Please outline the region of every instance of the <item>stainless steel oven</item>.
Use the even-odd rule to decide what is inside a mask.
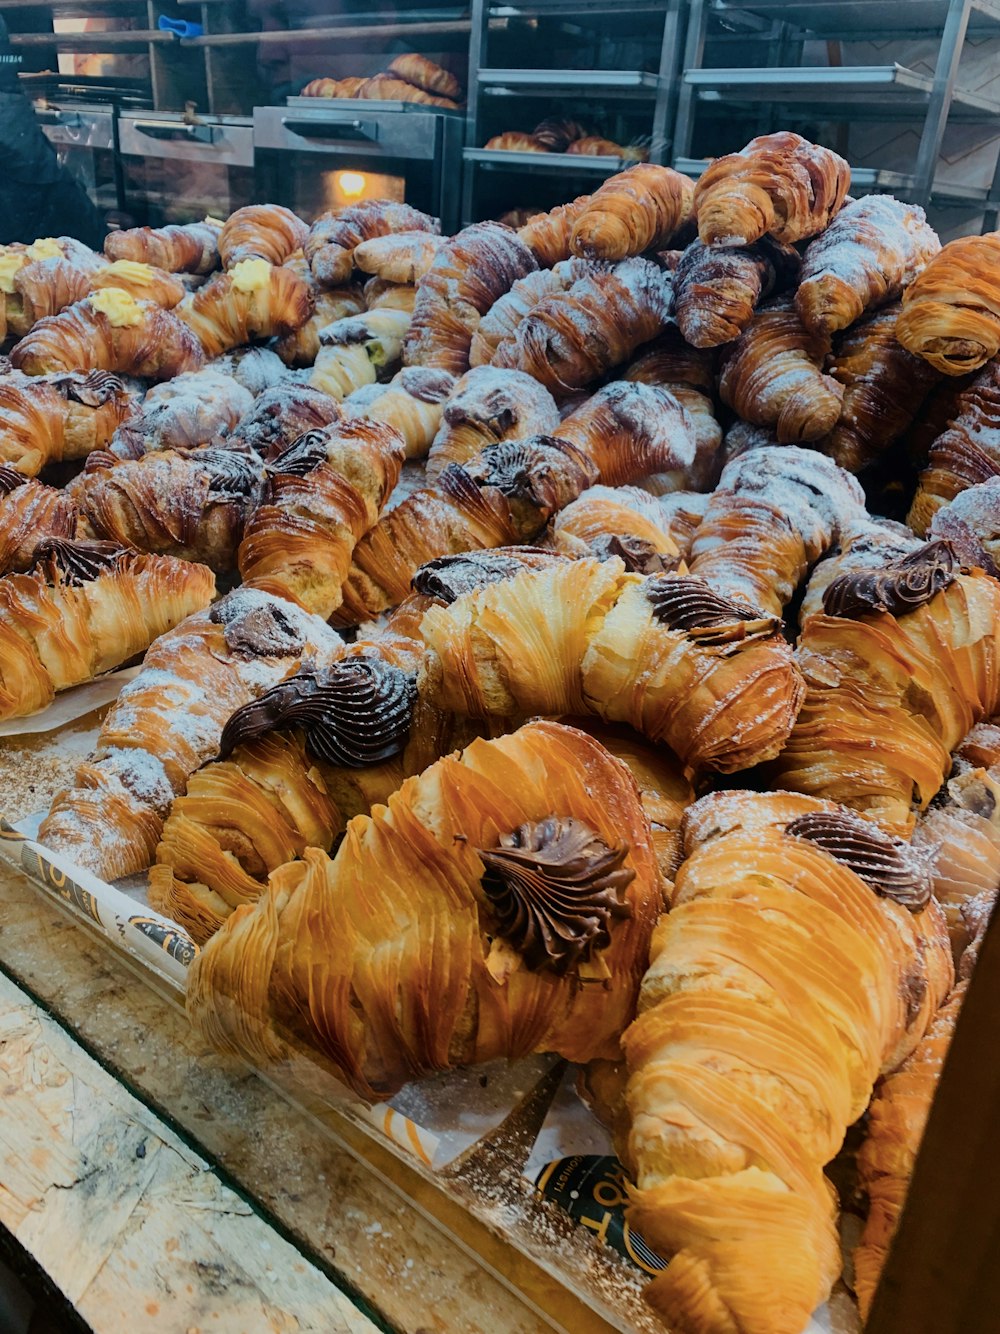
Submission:
[[[457,230],[460,208],[460,179],[464,118],[462,113],[408,103],[306,98],[289,98],[287,106],[254,107],[253,131],[257,160],[259,194],[289,207],[309,220],[327,209],[369,198],[385,197],[404,201],[441,218],[444,232]]]
[[[35,103],[35,113],[45,135],[53,145],[62,164],[78,180],[99,210],[104,213],[122,208],[121,178],[115,140],[115,110],[112,105],[55,101],[44,99]]]
[[[196,220],[210,214],[221,217],[255,200],[253,128],[250,118],[222,116],[186,116],[175,113],[145,112],[120,115],[118,127],[126,210],[143,226]]]

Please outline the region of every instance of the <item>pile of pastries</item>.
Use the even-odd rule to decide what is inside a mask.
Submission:
[[[625,146],[593,132],[593,130],[572,119],[544,119],[531,132],[505,131],[489,139],[484,145],[487,150],[512,152],[555,153],[590,156],[608,156],[631,162],[645,161],[648,157],[648,149],[638,144]]]
[[[141,667],[105,718],[95,750],[47,813],[39,840],[106,879],[147,871],[151,901],[199,942],[187,993],[192,1021],[219,1047],[265,1063],[305,1051],[366,1099],[388,1098],[406,1082],[451,1067],[545,1050],[581,1064],[586,1095],[611,1127],[632,1183],[632,1221],[669,1264],[647,1291],[671,1331],[799,1334],[841,1273],[836,1196],[823,1170],[867,1108],[860,1172],[870,1211],[855,1262],[857,1298],[867,1311],[898,1216],[941,1063],[1000,877],[1000,450],[1000,234],[940,243],[918,207],[888,197],[848,198],[849,166],[831,150],[781,132],[713,162],[696,184],[666,167],[641,163],[517,229],[487,220],[442,238],[436,221],[405,204],[366,201],[307,223],[279,205],[243,207],[224,222],[112,233],[101,255],[58,237],[0,252],[0,287],[9,353],[0,382],[0,717],[42,709],[55,692],[144,653]],[[920,463],[907,525],[868,512],[863,482],[880,460],[907,455]]]
[[[455,76],[438,64],[419,54],[410,52],[397,55],[384,70],[371,77],[351,76],[339,79],[319,77],[308,82],[301,90],[300,95],[319,98],[406,101],[449,109],[459,109],[463,104],[463,90]]]

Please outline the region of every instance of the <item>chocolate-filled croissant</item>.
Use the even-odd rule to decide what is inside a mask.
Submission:
[[[26,475],[36,475],[45,466],[67,459],[79,458],[105,446],[122,424],[129,420],[134,411],[134,401],[123,380],[108,371],[93,370],[89,372],[70,372],[41,376],[26,376],[16,372],[0,376],[0,462],[13,466]]]
[[[46,485],[4,464],[0,464],[0,575],[13,571],[25,571],[32,565],[36,547],[49,538],[71,539],[76,532],[77,508],[66,492]]]
[[[321,390],[298,381],[284,380],[260,393],[233,429],[227,441],[231,447],[251,450],[266,460],[271,459],[307,431],[327,426],[339,420],[342,414],[338,401]]]
[[[197,1029],[217,1047],[269,1063],[306,1050],[366,1099],[389,1097],[411,1079],[437,1071],[540,1050],[580,1059],[612,1055],[631,1010],[660,899],[659,877],[638,792],[626,767],[586,734],[550,721],[534,721],[495,741],[478,740],[407,781],[371,817],[359,816],[333,859],[316,849],[276,871],[258,904],[239,908],[199,955],[189,973],[187,1007]]]
[[[431,445],[427,462],[427,478],[433,481],[451,463],[464,464],[491,443],[537,435],[561,435],[559,411],[550,393],[530,376],[516,371],[501,370],[488,366],[476,366],[456,382],[444,406],[442,423]]]

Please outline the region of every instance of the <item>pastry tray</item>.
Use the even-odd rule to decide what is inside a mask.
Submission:
[[[541,1327],[581,1334],[612,1329],[627,1334],[665,1334],[642,1300],[643,1286],[662,1263],[624,1223],[621,1174],[606,1131],[576,1095],[576,1070],[557,1058],[541,1056],[451,1072],[407,1086],[387,1104],[367,1107],[316,1063],[301,1055],[256,1073],[290,1103],[309,1114],[315,1128],[407,1199],[430,1222],[536,1311]],[[199,950],[182,928],[147,904],[144,874],[111,884],[35,841],[41,812],[17,821],[0,818],[0,858],[24,872],[47,902],[59,907],[125,961],[153,990],[182,1006],[187,968]],[[134,669],[68,692],[40,715],[0,727],[0,747],[34,745],[38,734],[65,753],[67,782],[75,764],[94,746],[102,710]],[[804,1334],[858,1334],[857,1308],[840,1285],[828,1304],[816,1312]],[[542,1186],[566,1208],[538,1193]]]
[[[431,104],[394,100],[347,98],[328,98],[309,96],[289,95],[286,100],[287,107],[299,110],[309,109],[316,110],[327,109],[341,111],[404,112],[408,114],[427,114],[443,116],[451,118],[464,118],[466,112],[461,108],[439,107]]]

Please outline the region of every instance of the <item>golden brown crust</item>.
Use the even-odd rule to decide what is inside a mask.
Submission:
[[[425,457],[442,422],[445,401],[453,390],[456,381],[448,373],[427,368],[409,367],[399,371],[390,382],[365,386],[349,395],[342,405],[346,417],[361,417],[383,422],[397,430],[404,440],[407,459],[416,459]]]
[[[694,425],[679,401],[666,389],[636,381],[618,380],[604,386],[564,419],[558,430],[559,436],[575,444],[592,459],[598,470],[600,481],[609,486],[618,486],[638,481],[650,475],[671,472],[683,473],[694,462],[696,445]]]
[[[775,292],[794,284],[802,262],[793,248],[766,237],[750,247],[709,247],[697,239],[683,252],[674,271],[674,313],[684,338],[696,348],[709,348],[733,341],[748,326],[759,303]]]
[[[943,394],[943,411],[935,424],[942,428],[932,444],[926,467],[920,475],[916,492],[907,521],[917,534],[925,535],[935,514],[948,502],[965,490],[1000,475],[1000,363],[991,360],[956,396]]]
[[[548,391],[527,375],[481,366],[470,370],[456,382],[443,408],[443,421],[430,447],[427,464],[427,478],[433,482],[450,463],[464,464],[490,444],[537,435],[562,435],[557,406]]]
[[[456,100],[462,98],[462,88],[455,76],[436,63],[417,53],[404,53],[394,57],[387,67],[386,73],[397,77],[427,92],[440,97]]]
[[[742,151],[713,160],[696,184],[694,205],[701,239],[707,245],[748,246],[766,234],[789,244],[822,232],[842,206],[850,184],[850,167],[833,151],[812,143],[789,131],[754,138]]]
[[[218,240],[218,248],[223,267],[228,270],[243,260],[260,258],[273,265],[281,265],[295,251],[302,247],[308,234],[307,224],[289,209],[275,204],[247,205],[233,212],[224,224]]]
[[[369,200],[353,205],[334,214],[324,214],[313,223],[303,247],[305,257],[318,284],[328,287],[339,287],[349,280],[353,266],[354,249],[365,241],[399,232],[426,232],[432,235],[439,234],[439,221],[406,204],[385,200]]]
[[[223,223],[207,220],[201,224],[171,225],[156,229],[146,227],[108,233],[105,243],[105,253],[112,261],[125,260],[146,263],[170,272],[207,273],[220,266],[218,242]]]
[[[518,326],[525,316],[545,297],[567,291],[577,281],[592,274],[606,271],[608,266],[602,262],[574,258],[557,262],[554,267],[536,270],[517,280],[508,291],[497,300],[479,322],[470,344],[470,362],[473,367],[490,363],[501,343],[516,337]]]
[[[35,475],[48,464],[79,457],[107,445],[118,427],[133,414],[133,400],[122,381],[108,372],[93,371],[86,374],[73,372],[43,377],[31,377],[14,373],[0,377],[0,463],[11,464],[24,474]]]
[[[558,205],[548,212],[535,214],[519,227],[518,234],[535,256],[541,270],[550,269],[559,262],[569,259],[571,255],[570,241],[575,224],[591,200],[591,195],[583,195],[566,204]]]
[[[642,483],[654,493],[660,495],[689,486],[699,491],[707,491],[715,485],[723,464],[721,454],[722,428],[716,416],[715,395],[716,378],[714,350],[691,347],[675,325],[669,325],[659,337],[641,348],[621,374],[623,379],[658,386],[669,391],[686,411],[694,428],[695,452],[693,461],[686,468],[652,476]]]
[[[796,296],[796,309],[805,326],[830,333],[849,327],[867,310],[897,299],[940,250],[940,242],[918,205],[902,203],[889,196],[872,195],[846,204],[823,233],[809,244],[803,260],[802,277]]]
[[[518,280],[539,267],[533,254],[515,231],[495,222],[482,222],[463,229],[442,245],[433,263],[419,283],[412,325],[404,346],[404,364],[437,367],[458,375],[468,370],[471,340],[483,315]]]
[[[287,267],[269,265],[258,274],[253,272],[248,276],[261,281],[242,283],[242,271],[236,270],[219,274],[181,303],[176,313],[196,335],[206,356],[211,358],[256,340],[291,333],[304,325],[313,313],[314,303],[310,288]],[[264,260],[248,260],[247,265],[264,265]]]
[[[368,81],[363,77],[349,76],[341,79],[336,79],[324,77],[313,79],[302,88],[299,95],[327,98],[357,98],[358,90]]]
[[[443,241],[432,231],[409,230],[370,238],[356,246],[353,253],[353,261],[356,267],[387,282],[401,284],[414,284],[427,273]]]
[[[77,509],[72,499],[65,492],[23,476],[6,465],[0,464],[0,575],[27,570],[32,563],[35,547],[48,537],[69,538],[76,532]]]
[[[354,549],[360,538],[376,523],[383,505],[396,484],[405,453],[402,437],[384,422],[357,420],[340,422],[307,433],[270,463],[266,498],[249,519],[239,551],[239,567],[243,582],[294,602],[327,620],[339,606]]]
[[[118,326],[100,306],[100,298],[121,289],[108,289],[73,305],[59,314],[41,320],[10,352],[14,366],[30,375],[72,371],[107,370],[161,381],[200,368],[205,358],[197,338],[176,315],[148,301],[134,302],[135,321]]]
[[[572,253],[583,257],[619,261],[646,251],[666,246],[692,213],[694,186],[690,179],[668,167],[641,163],[605,181],[595,192],[575,222],[570,241]]]
[[[327,290],[315,289],[313,313],[303,325],[277,339],[274,345],[275,350],[285,364],[292,367],[308,367],[314,364],[320,349],[319,332],[330,323],[363,312],[367,307],[361,291],[354,285]]]
[[[1000,350],[1000,281],[997,276],[1000,257],[1000,234],[990,233],[983,236],[963,237],[946,245],[907,288],[903,297],[903,310],[897,323],[897,337],[903,346],[945,374],[955,376],[979,369]]]
[[[757,311],[739,338],[725,348],[719,384],[720,398],[746,422],[773,427],[779,444],[808,442],[821,439],[833,429],[840,415],[844,387],[821,370],[830,347],[827,335],[811,333],[801,324],[790,296],[769,301]]]
[[[354,95],[362,99],[412,102],[456,110],[459,109],[459,103],[451,98],[434,95],[402,79],[383,73],[366,80],[360,86]]]
[[[531,134],[518,131],[506,131],[490,138],[483,146],[486,150],[495,151],[540,153],[550,151],[545,145]]]
[[[303,862],[279,868],[257,907],[239,909],[199,956],[189,975],[188,1010],[200,1032],[225,1049],[271,1058],[286,1046],[309,1048],[364,1098],[386,1098],[415,1075],[540,1049],[576,1059],[613,1055],[618,1031],[630,1011],[659,898],[658,876],[635,783],[624,767],[584,733],[549,722],[534,722],[497,741],[476,741],[461,754],[441,759],[422,776],[408,779],[373,818],[358,817],[333,861],[311,849]],[[481,886],[485,866],[477,850],[495,848],[498,836],[552,816],[579,820],[608,847],[622,849],[631,881],[622,892],[627,908],[609,926],[609,942],[578,968],[604,985],[582,985],[576,969],[562,976],[549,968],[529,967],[521,952],[497,938],[497,919]],[[385,985],[370,968],[369,959],[388,948],[398,962]],[[404,883],[416,909],[400,927],[398,909]],[[362,881],[371,887],[362,900],[353,887]],[[301,988],[312,971],[311,1002]],[[320,941],[340,940],[336,955]]]
[[[186,294],[186,288],[179,278],[172,273],[152,266],[126,261],[116,261],[96,271],[91,278],[87,290],[93,292],[112,287],[125,291],[138,299],[151,301],[165,309],[171,309],[178,305]]]
[[[32,714],[50,703],[55,693],[123,664],[191,614],[206,606],[214,595],[214,580],[207,568],[169,558],[121,553],[120,558],[90,579],[75,580],[50,562],[29,573],[8,575],[0,581],[0,715],[7,718]]]
[[[718,793],[691,807],[685,820],[687,858],[676,877],[671,910],[657,925],[636,1021],[623,1038],[629,1069],[627,1102],[632,1122],[627,1154],[637,1186],[631,1197],[630,1221],[669,1263],[645,1294],[669,1327],[702,1334],[764,1329],[796,1334],[828,1295],[841,1266],[836,1226],[836,1197],[822,1170],[868,1101],[877,1074],[913,1049],[953,979],[940,915],[934,904],[916,914],[878,894],[860,876],[808,839],[784,832],[792,812],[786,794]],[[832,804],[812,801],[812,812],[837,814]]]

